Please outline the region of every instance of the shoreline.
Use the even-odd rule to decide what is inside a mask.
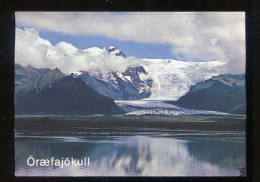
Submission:
[[[65,130],[76,131],[80,131],[80,128],[94,128],[105,129],[111,130],[119,128],[127,128],[134,131],[145,128],[148,129],[158,129],[181,130],[187,130],[210,131],[246,131],[246,118],[236,118],[214,117],[209,117],[205,116],[201,117],[161,117],[143,116],[141,117],[87,117],[82,119],[72,118],[63,119],[63,118],[38,117],[22,118],[15,118],[15,131],[23,130],[24,131],[61,131]]]

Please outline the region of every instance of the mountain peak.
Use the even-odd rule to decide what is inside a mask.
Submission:
[[[235,85],[240,86],[245,84],[245,75],[234,75],[226,74],[222,74],[218,76],[214,76],[210,79],[213,80],[223,83],[221,84],[223,84],[231,86]]]
[[[27,64],[27,68],[32,68],[30,69],[34,68],[30,63],[28,66]]]
[[[55,79],[66,76],[64,75],[65,74],[61,72],[61,70],[56,67],[56,68],[50,71],[43,75],[43,77],[50,77],[51,76]]]
[[[52,70],[46,70],[46,73],[42,72],[42,74],[39,73],[37,77],[26,84],[21,85],[18,87],[16,89],[17,92],[21,91],[24,92],[28,92],[34,89],[38,92],[40,90],[45,87],[45,86],[50,84],[55,81],[65,76],[61,71],[60,69],[56,68]],[[38,70],[37,69],[32,67],[32,69]]]
[[[126,57],[122,51],[122,50],[119,49],[114,46],[109,46],[108,48],[104,48],[106,49],[107,53],[116,55],[117,56],[121,56],[125,58]]]
[[[53,68],[53,71],[61,72],[59,68],[58,70],[57,66],[54,70]]]
[[[224,112],[230,113],[241,114],[246,114],[245,81],[246,80],[242,79],[243,75],[225,75],[215,76],[207,80],[200,82],[195,85],[191,87],[190,91],[183,96],[177,101],[174,103],[180,106],[190,109],[208,110]]]
[[[109,48],[108,49],[113,51],[114,50],[118,49],[114,46],[109,46]]]

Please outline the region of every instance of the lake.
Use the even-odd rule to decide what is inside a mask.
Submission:
[[[122,108],[128,109],[128,114],[124,115],[106,116],[99,115],[87,116],[17,116],[15,122],[15,175],[18,176],[238,176],[243,175],[246,167],[245,116],[233,115],[210,111],[199,111],[193,110],[191,114],[179,114],[182,113],[191,113],[186,110],[165,104],[152,101],[147,105],[147,101],[143,102],[131,103],[120,103]],[[58,166],[52,165],[44,166],[28,165],[27,160],[30,156],[36,159],[64,159],[73,157],[75,159],[88,159],[88,165],[75,166],[71,165],[65,166]]]

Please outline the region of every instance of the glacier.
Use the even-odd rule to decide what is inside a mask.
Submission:
[[[129,63],[127,69],[131,68],[142,67],[147,74],[139,71],[135,74],[131,75],[125,75],[125,72],[121,72],[117,70],[109,70],[111,71],[104,74],[104,72],[101,64],[99,69],[88,70],[89,74],[100,80],[105,81],[118,87],[118,85],[115,85],[115,78],[111,78],[111,72],[113,72],[124,82],[131,84],[133,83],[133,86],[142,85],[137,87],[137,88],[141,94],[145,90],[152,94],[147,97],[141,99],[146,100],[178,100],[182,96],[188,92],[191,86],[196,84],[207,79],[209,79],[213,76],[217,76],[223,73],[220,68],[224,63],[220,61],[201,62],[181,61],[176,60],[172,59],[142,59],[131,57],[126,57],[122,51],[113,46],[108,47],[110,48],[105,48],[91,47],[84,50],[84,52],[93,58],[93,64],[97,64],[96,60],[101,60],[105,55],[116,55],[115,57],[111,56],[110,59],[114,59],[116,57],[120,57],[120,59],[123,59],[122,65]],[[134,78],[140,81],[141,84],[132,82]],[[80,71],[86,71],[84,70],[80,70],[73,75],[80,75]],[[151,84],[146,81],[152,80],[152,87]],[[111,60],[112,65],[113,60]],[[109,77],[105,75],[110,75]],[[116,66],[120,66],[119,64]]]
[[[220,70],[214,68],[219,66],[224,63],[219,61],[203,62],[193,62],[179,61],[171,59],[141,59],[144,63],[143,66],[153,81],[153,85],[151,89],[151,96],[147,100],[176,100],[185,94],[189,91],[191,85],[195,85],[197,83],[218,75],[221,73]],[[209,71],[199,71],[201,70],[211,70]]]
[[[202,110],[188,109],[177,106],[178,105],[169,104],[162,100],[131,100],[129,101],[115,100],[115,102],[120,108],[126,112],[126,115],[135,115],[139,116],[146,115],[169,116],[173,116],[194,115],[210,115],[226,117],[232,116],[235,117],[244,117],[244,115],[226,113],[224,112],[215,111],[207,110]]]

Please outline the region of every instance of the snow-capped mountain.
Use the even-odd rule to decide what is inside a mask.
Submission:
[[[105,79],[104,79],[102,74],[94,74],[87,72],[84,71],[77,77],[80,78],[88,85],[98,92],[115,100],[134,100],[139,99],[148,98],[151,94],[150,90],[152,85],[152,80],[148,77],[147,73],[142,66],[138,66],[140,67],[129,67],[126,71],[122,73],[118,72],[109,72],[108,74],[109,76]]]
[[[120,57],[118,64],[114,67],[119,67],[128,63],[127,67],[124,71],[112,70],[111,69],[105,73],[102,71],[101,67],[96,69],[88,70],[83,70],[80,72],[73,72],[72,76],[82,78],[83,81],[98,92],[115,100],[133,100],[137,99],[160,100],[176,100],[188,92],[191,86],[199,82],[221,74],[218,68],[222,63],[218,61],[204,62],[193,62],[179,61],[171,59],[134,59],[135,63],[132,63],[131,57],[126,57],[124,53],[119,49],[111,45],[110,47],[101,49],[97,47],[93,47],[83,50],[93,58],[93,64],[98,66],[98,62],[94,60],[102,60],[103,56],[107,58],[107,55],[111,55],[111,61],[117,57]],[[108,58],[106,61],[110,61]]]
[[[106,48],[106,50],[109,54],[113,54],[117,56],[121,56],[125,58],[126,57],[124,53],[123,54],[122,50],[118,49],[117,48],[113,46],[109,46],[109,48]]]
[[[20,78],[21,73],[28,73],[23,75],[31,75],[33,70],[35,74],[40,72],[43,74],[38,74],[38,76],[28,80],[22,84],[16,85],[15,90],[15,113],[23,115],[24,114],[55,114],[76,115],[101,114],[109,115],[112,114],[120,114],[125,113],[114,102],[111,98],[106,97],[95,91],[90,87],[84,83],[81,79],[77,78],[73,78],[72,76],[67,76],[61,72],[58,68],[51,70],[47,71],[46,69],[38,69],[31,67],[25,67],[16,64],[15,75],[16,81],[21,79]]]
[[[125,54],[123,53],[121,49],[119,49],[114,46],[109,46],[108,48],[104,47],[105,48],[101,49],[97,47],[91,47],[84,50],[82,51],[89,53],[90,56],[101,56],[105,54],[109,54],[118,56],[122,56],[122,57],[126,58]]]
[[[147,98],[151,95],[151,91],[152,81],[143,66],[128,66],[127,69],[121,72],[117,70],[110,70],[104,73],[104,67],[100,66],[101,67],[94,67],[97,69],[87,70],[89,71],[84,70],[76,72],[71,72],[70,74],[71,76],[80,78],[88,85],[98,92],[115,100],[133,100]],[[110,59],[114,59],[120,57],[119,61],[117,66],[119,67],[121,62],[123,65],[122,58],[125,64],[128,60],[124,60],[126,57],[124,53],[119,49],[113,46],[109,46],[111,47],[101,49],[97,47],[93,47],[83,50],[88,54],[95,60],[102,60],[102,56],[107,58],[107,55],[111,55]],[[95,61],[93,64],[98,65]]]

